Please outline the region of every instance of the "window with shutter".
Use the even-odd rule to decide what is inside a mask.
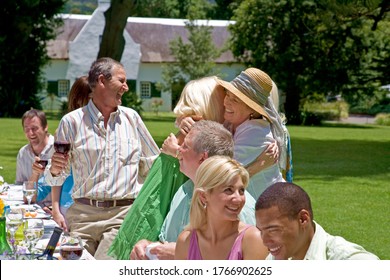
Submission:
[[[58,81],[47,81],[47,92],[49,95],[53,94],[57,96],[58,94]]]

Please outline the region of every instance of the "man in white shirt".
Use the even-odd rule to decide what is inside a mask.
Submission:
[[[378,260],[378,257],[367,251],[359,245],[350,242],[341,237],[328,234],[320,225],[313,220],[313,213],[309,196],[302,188],[292,183],[284,182],[280,182],[272,185],[261,194],[256,203],[256,224],[261,232],[264,245],[267,247],[270,253],[267,259],[276,260],[285,260],[289,259],[298,260]]]
[[[37,164],[42,168],[33,169],[33,164],[38,156],[41,159],[49,159],[52,155],[54,150],[53,149],[54,137],[48,133],[48,126],[46,117],[44,112],[36,109],[32,109],[25,112],[22,117],[22,124],[24,133],[29,143],[23,146],[19,151],[17,156],[16,177],[15,183],[22,185],[24,181],[38,181],[38,190],[37,201],[50,200],[50,196],[48,196],[51,190],[50,186],[45,186],[42,175],[43,173],[44,166]]]

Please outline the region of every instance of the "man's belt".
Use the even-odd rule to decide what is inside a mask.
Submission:
[[[107,208],[119,206],[124,206],[133,205],[134,199],[113,200],[107,200],[103,201],[101,200],[97,200],[85,198],[76,198],[75,201],[82,204],[93,206],[99,208]]]

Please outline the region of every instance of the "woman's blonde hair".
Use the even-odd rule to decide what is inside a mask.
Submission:
[[[221,123],[224,121],[224,107],[223,103],[225,95],[223,88],[217,84],[216,76],[212,76],[194,80],[192,80],[187,83],[182,92],[179,100],[173,111],[177,117],[185,117],[193,115],[201,116],[206,120],[212,120]]]
[[[243,184],[246,189],[249,181],[249,175],[247,171],[238,161],[226,156],[212,156],[204,161],[199,167],[195,176],[195,183],[193,196],[191,204],[190,215],[190,223],[189,227],[192,229],[198,229],[207,223],[206,211],[203,204],[200,199],[200,193],[203,192],[210,193],[215,188],[223,185],[227,186],[232,183],[234,179],[240,176]]]

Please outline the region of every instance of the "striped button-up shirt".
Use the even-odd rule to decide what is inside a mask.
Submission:
[[[91,199],[106,200],[127,199],[136,197],[154,160],[159,153],[158,147],[138,114],[130,108],[119,106],[116,112],[111,113],[105,129],[104,118],[91,99],[86,106],[69,113],[62,118],[57,131],[57,139],[61,141],[67,141],[71,143],[70,159],[67,171],[72,167],[74,181],[72,199],[85,197]],[[62,185],[64,180],[61,176],[53,177],[47,167],[45,174],[45,179],[51,185]]]

